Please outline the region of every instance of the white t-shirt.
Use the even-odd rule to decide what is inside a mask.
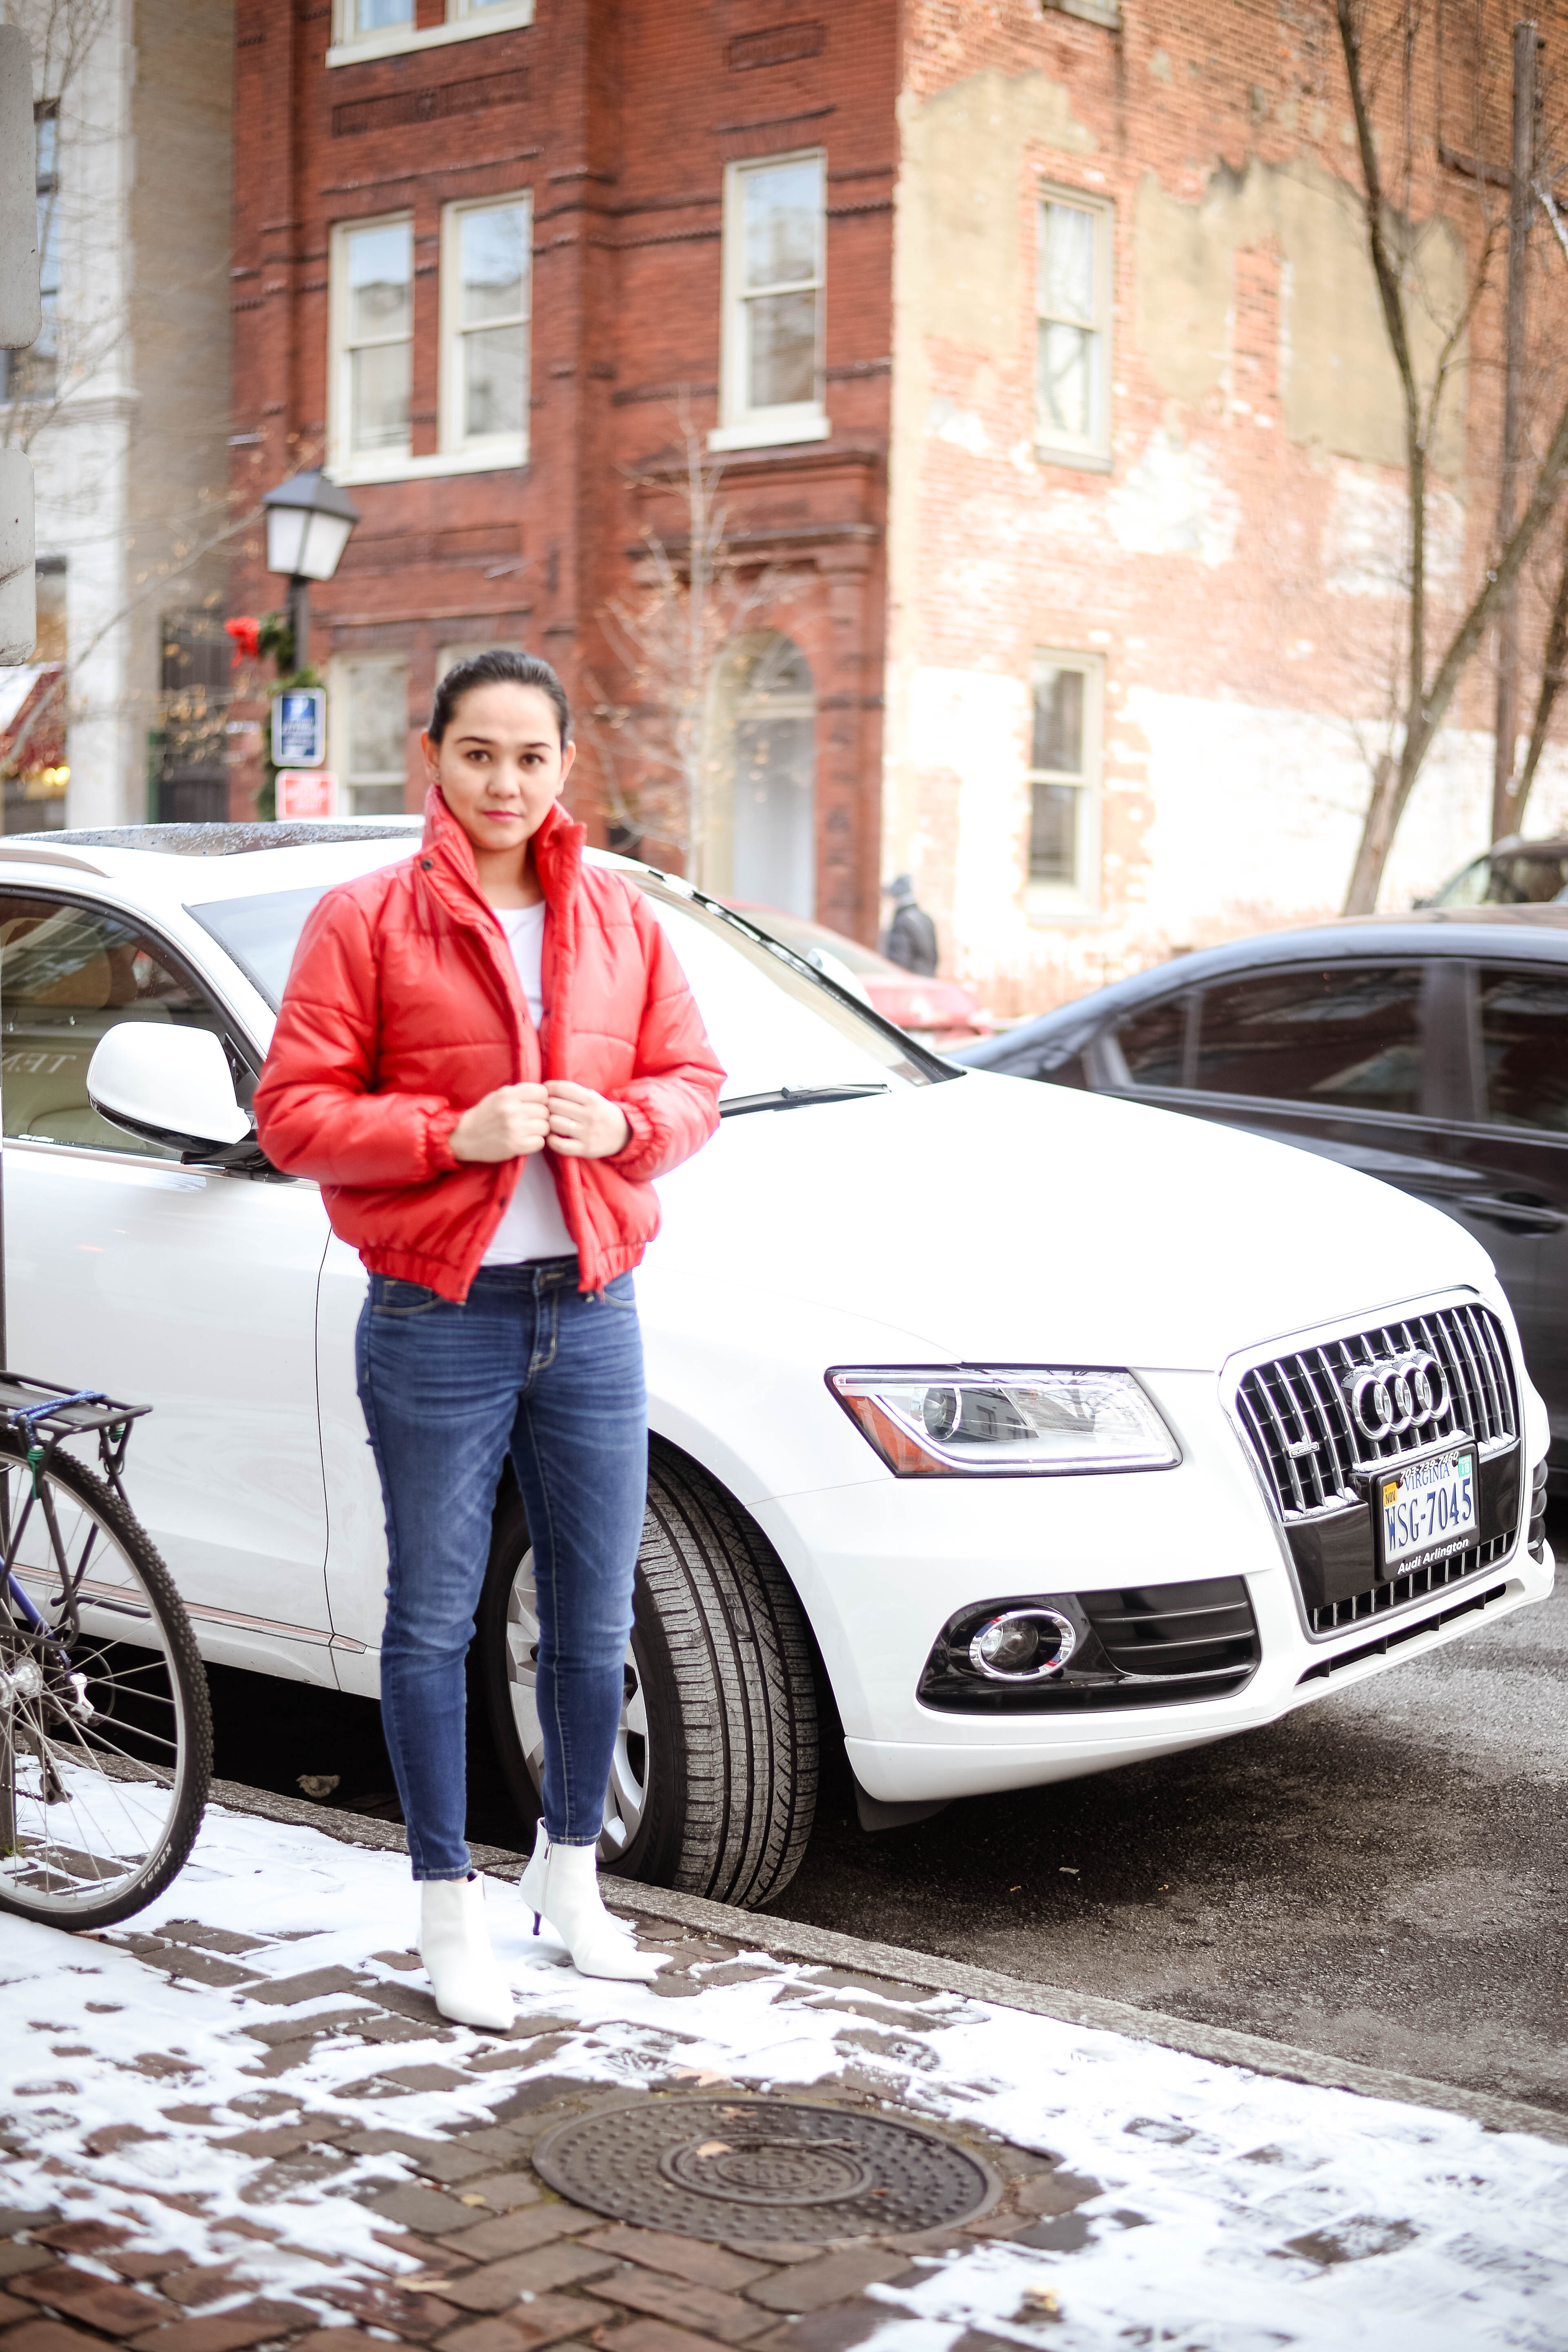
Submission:
[[[563,1218],[544,1150],[529,1154],[521,1160],[518,1184],[482,1261],[484,1265],[506,1265],[575,1255],[575,1247]],[[542,900],[531,908],[493,909],[510,943],[521,991],[536,1030],[542,1021],[542,960],[546,908]]]

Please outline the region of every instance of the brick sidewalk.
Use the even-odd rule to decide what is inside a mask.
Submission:
[[[356,2352],[404,2342],[458,2352],[594,2347],[594,2352],[847,2352],[876,2336],[882,2352],[1078,2352],[1157,2343],[1170,2352],[1334,2352],[1376,2339],[1412,2352],[1568,2345],[1568,2150],[1546,2138],[1399,2100],[1291,2082],[972,1991],[898,1981],[868,1950],[865,1968],[764,1949],[766,1920],[644,1927],[671,1962],[651,1987],[582,1979],[548,1938],[534,1939],[514,1888],[489,1882],[490,1928],[520,2003],[511,2032],[484,2035],[441,2021],[407,1943],[416,1911],[405,1858],[214,1806],[186,1873],[141,1918],[95,1939],[0,1919],[0,2352]],[[541,2137],[564,2118],[661,2094],[721,2099],[731,2090],[907,2117],[985,2158],[1003,2184],[998,2203],[966,2227],[824,2246],[702,2242],[614,2221],[561,2200],[531,2164]]]
[[[506,2036],[468,2034],[438,2019],[414,1953],[384,1951],[363,1971],[333,1965],[263,1977],[267,1943],[182,1921],[160,1936],[117,1930],[103,1939],[172,1982],[239,1993],[275,2013],[240,2027],[255,2086],[215,2108],[176,2095],[148,2116],[87,2134],[79,2165],[52,2158],[60,2200],[53,2209],[0,2213],[0,2346],[4,2352],[81,2352],[106,2342],[136,2352],[240,2352],[274,2345],[302,2352],[362,2352],[392,2339],[451,2352],[531,2352],[575,2342],[601,2352],[715,2352],[720,2346],[846,2352],[901,2315],[898,2289],[924,2283],[942,2258],[982,2239],[1070,2247],[1084,2231],[1074,2212],[1100,2185],[973,2129],[954,2135],[985,2157],[1005,2183],[1002,2201],[980,2221],[954,2229],[827,2245],[713,2243],[615,2223],[561,2200],[532,2172],[530,2151],[552,2126],[628,2095],[549,2072],[551,2056],[578,2027],[571,2018],[526,2017]],[[119,2153],[160,2140],[159,2122],[249,2164],[238,2198],[251,2210],[211,2221],[215,2259],[195,2263],[146,2223],[69,2217],[73,2195]],[[304,2300],[254,2294],[258,2248],[311,2254],[298,2236],[321,2210],[289,2201],[390,2157],[395,2172],[354,2178],[346,2192],[375,2220],[375,2242],[417,2266],[393,2278],[342,2255],[322,2254],[321,2285]],[[848,2061],[837,2082],[812,2085],[812,2101],[898,2113],[854,2063],[929,2023],[893,1984],[823,1969],[811,1978],[846,2021],[835,2037]],[[711,1984],[763,1977],[730,1944],[689,1935],[659,1937],[672,1962],[657,1990],[672,2003]],[[498,2087],[488,2116],[433,2135],[367,2119],[397,2100],[474,2088]],[[337,2092],[330,2111],[291,2083],[323,2049],[359,2048],[374,2068]],[[668,2063],[647,2073],[645,2089],[686,2092],[744,2080]],[[167,2212],[198,2219],[211,2197],[193,2183],[151,2192]],[[180,2059],[153,2051],[136,2058],[153,2094],[181,2080]],[[449,2058],[399,2064],[395,2044],[450,2045]],[[1053,2297],[1042,2290],[1019,2322],[1049,2318]],[[963,2352],[981,2352],[990,2339],[971,2330]],[[66,2062],[82,2050],[59,2042],[49,2054]]]

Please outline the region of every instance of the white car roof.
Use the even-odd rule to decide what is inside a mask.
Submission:
[[[149,908],[195,906],[271,891],[329,886],[350,879],[410,855],[422,838],[423,819],[412,816],[339,821],[125,826],[0,837],[0,871],[15,883],[27,878],[66,880],[72,872],[110,881]],[[648,870],[612,853],[589,850],[590,862],[635,872]]]

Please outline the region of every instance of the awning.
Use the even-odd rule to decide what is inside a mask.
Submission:
[[[61,663],[0,667],[0,775],[29,775],[64,764],[67,704]]]

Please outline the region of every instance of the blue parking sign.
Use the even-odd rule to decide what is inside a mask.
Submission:
[[[326,693],[322,688],[284,689],[273,698],[271,712],[271,748],[274,766],[298,768],[321,765],[326,758]]]

